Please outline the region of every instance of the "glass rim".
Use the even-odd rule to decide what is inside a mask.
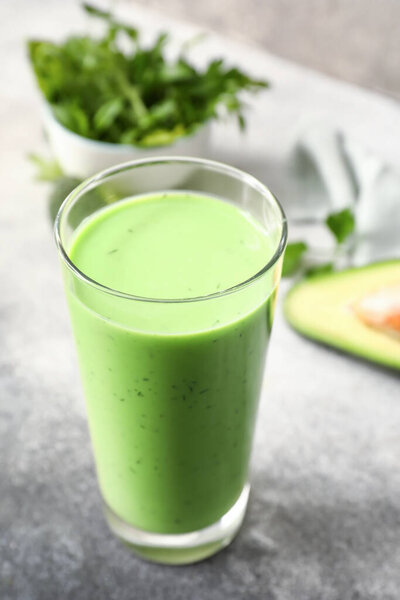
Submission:
[[[253,176],[240,169],[218,161],[200,158],[179,156],[160,156],[150,158],[138,159],[115,165],[87,178],[79,184],[68,194],[58,210],[54,225],[54,236],[58,251],[62,259],[71,272],[79,279],[94,288],[104,293],[130,300],[155,303],[182,303],[202,301],[214,299],[240,291],[258,280],[275,265],[283,253],[286,245],[288,232],[287,219],[281,205],[269,188]],[[261,193],[263,197],[273,202],[278,209],[281,217],[281,235],[273,255],[265,265],[253,275],[241,282],[223,290],[204,295],[184,298],[155,298],[130,294],[104,285],[91,278],[78,268],[69,257],[61,238],[61,223],[63,214],[73,202],[105,180],[120,173],[145,166],[159,165],[169,163],[192,164],[209,168],[217,172],[225,174],[243,182]]]

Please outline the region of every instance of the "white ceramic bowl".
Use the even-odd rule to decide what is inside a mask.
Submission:
[[[84,179],[104,169],[127,161],[158,156],[183,156],[206,157],[210,135],[210,124],[206,124],[191,135],[180,138],[174,143],[169,145],[151,148],[143,148],[131,145],[111,143],[93,140],[79,135],[67,129],[56,120],[48,104],[44,103],[42,110],[42,117],[45,130],[53,153],[65,174]]]

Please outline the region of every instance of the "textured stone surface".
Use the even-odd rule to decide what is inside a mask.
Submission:
[[[253,490],[245,526],[231,547],[206,562],[183,568],[160,567],[139,561],[111,536],[104,522],[93,469],[82,398],[56,254],[46,212],[46,187],[34,182],[25,155],[41,143],[37,107],[20,40],[37,32],[56,33],[72,28],[78,10],[68,2],[44,0],[39,3],[18,0],[2,5],[0,49],[4,75],[0,95],[0,111],[2,132],[0,226],[0,600],[226,600],[398,600],[400,585],[400,476],[398,465],[400,450],[400,376],[321,348],[297,336],[287,328],[278,311],[268,364],[266,389],[261,405],[253,464]],[[342,99],[343,120],[383,145],[399,159],[400,118],[388,104],[375,98],[361,97],[339,84],[324,83],[327,102],[334,89]],[[266,100],[270,113],[266,120],[254,114],[245,148],[236,136],[236,163],[250,166],[251,143],[256,154],[273,145],[267,136],[278,136],[273,127],[275,101],[288,117],[296,108],[278,102],[286,94],[292,96],[299,78],[308,77],[309,91],[324,103],[320,80],[265,56],[266,68],[287,73],[280,88]],[[223,146],[232,134],[222,128],[216,132],[214,154],[228,157],[229,153]],[[306,98],[298,95],[299,111],[309,104]],[[273,174],[273,163],[266,161],[267,174]],[[366,115],[374,113],[374,123],[368,123]],[[265,59],[257,55],[260,70]]]

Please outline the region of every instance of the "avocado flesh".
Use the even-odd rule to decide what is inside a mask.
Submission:
[[[393,368],[400,369],[400,339],[365,324],[354,313],[352,306],[363,297],[382,288],[400,283],[400,260],[393,260],[373,264],[359,268],[353,268],[331,274],[317,276],[301,282],[293,287],[286,296],[284,303],[284,313],[291,326],[300,333],[312,339],[366,359]]]

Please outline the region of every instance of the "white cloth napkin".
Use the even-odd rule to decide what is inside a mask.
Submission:
[[[357,265],[379,260],[400,257],[400,173],[354,141],[339,131],[321,123],[314,123],[307,126],[298,137],[288,162],[288,176],[297,179],[301,196],[305,200],[304,218],[320,218],[330,212],[339,211],[348,207],[354,211],[356,224],[352,262]]]

